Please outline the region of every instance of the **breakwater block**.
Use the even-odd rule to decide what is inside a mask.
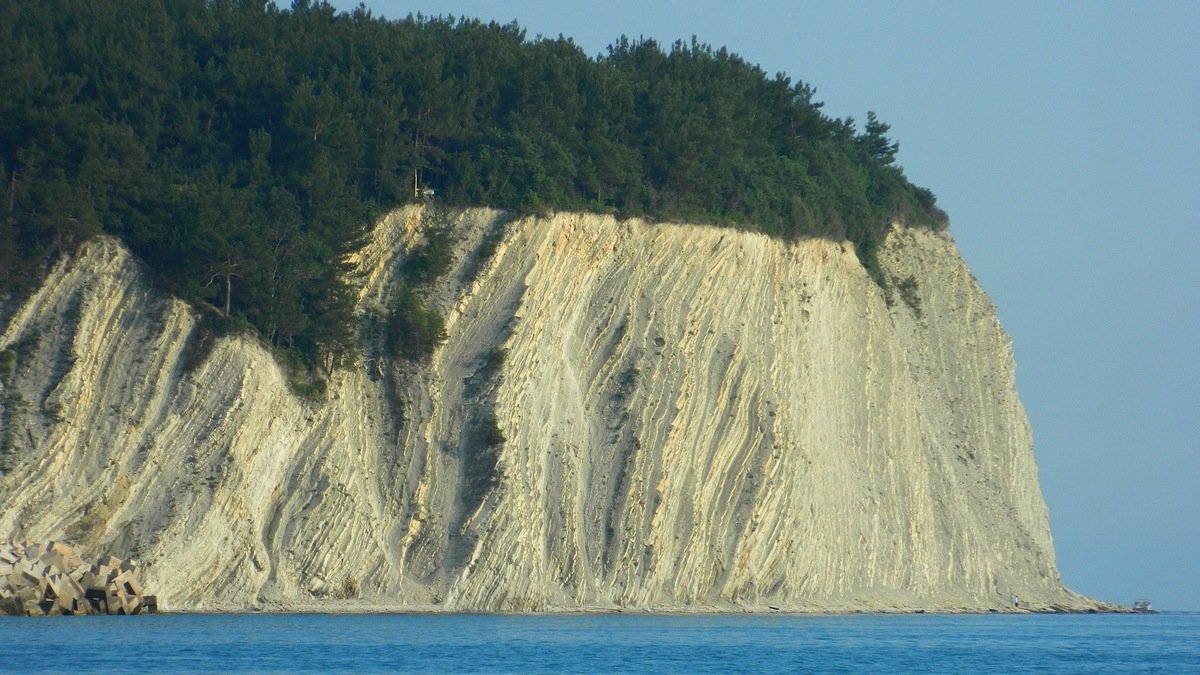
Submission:
[[[89,564],[67,543],[51,541],[45,544],[9,540],[0,546],[0,614],[37,616],[46,615],[119,614],[127,615],[158,612],[157,597],[144,593],[135,563],[113,557],[103,557]]]

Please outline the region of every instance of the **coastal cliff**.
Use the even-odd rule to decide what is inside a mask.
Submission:
[[[1031,609],[1090,609],[1101,605],[1065,590],[1059,578],[1024,411],[1017,396],[1010,343],[988,301],[944,232],[894,227],[879,250],[879,262],[892,290],[886,292],[867,274],[851,246],[818,238],[789,242],[741,231],[567,213],[509,221],[503,212],[475,208],[441,215],[457,235],[458,256],[429,299],[445,313],[447,340],[418,364],[373,351],[372,317],[379,316],[429,213],[411,206],[385,217],[357,258],[363,355],[353,367],[334,370],[321,399],[300,397],[270,351],[250,335],[230,335],[205,346],[196,311],[154,289],[145,271],[117,241],[98,237],[59,264],[35,293],[9,312],[0,335],[2,377],[0,538],[67,539],[87,553],[136,557],[164,609],[339,608],[509,611],[630,608],[664,610],[983,610],[1008,607],[1013,594]],[[485,259],[475,253],[488,236],[499,242]]]

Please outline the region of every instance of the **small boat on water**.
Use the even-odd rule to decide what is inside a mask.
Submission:
[[[1157,610],[1153,609],[1150,600],[1146,599],[1136,599],[1133,604],[1132,609],[1133,613],[1144,613],[1149,614],[1158,613]]]

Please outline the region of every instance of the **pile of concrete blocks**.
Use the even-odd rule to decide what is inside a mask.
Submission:
[[[90,565],[70,546],[62,542],[51,541],[44,544],[9,541],[0,546],[0,614],[37,616],[46,615],[128,614],[157,613],[156,596],[144,594],[134,563],[113,557],[102,558]]]

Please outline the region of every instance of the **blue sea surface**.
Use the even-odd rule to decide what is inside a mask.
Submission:
[[[231,615],[169,614],[132,617],[0,618],[5,647],[0,670],[39,671],[187,671],[490,672],[549,673],[572,672],[1051,672],[1200,672],[1200,613],[1167,613],[1155,615],[861,615],[839,616],[750,615],[378,615],[251,614]]]

